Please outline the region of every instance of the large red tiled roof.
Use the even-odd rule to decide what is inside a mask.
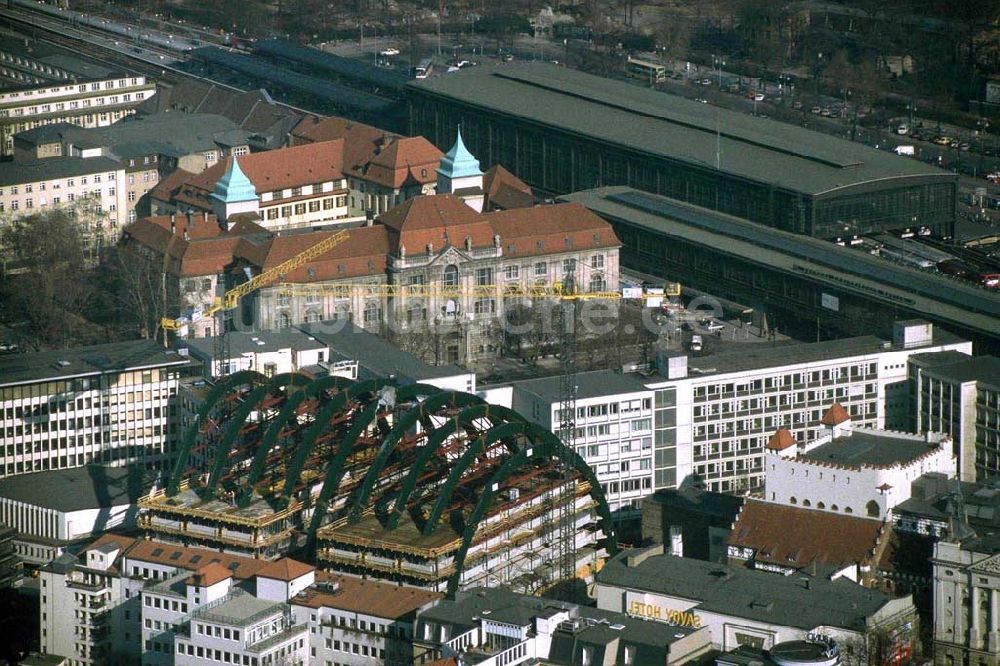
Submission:
[[[391,209],[379,217],[378,221],[393,232],[393,250],[403,245],[410,254],[424,253],[429,242],[436,252],[448,245],[463,248],[466,236],[471,239],[473,247],[483,247],[493,244],[494,229],[482,216],[454,195],[417,196]]]
[[[197,213],[192,216],[190,224],[186,215],[175,215],[171,233],[171,216],[159,216],[142,218],[124,228],[124,244],[136,243],[150,250],[155,255],[161,257],[166,251],[169,255],[168,273],[184,277],[218,274],[230,263],[241,240],[248,236],[271,236],[268,232],[246,216],[234,216],[228,232],[222,229],[214,216]]]
[[[162,542],[146,540],[137,540],[133,546],[124,554],[130,559],[166,565],[180,569],[196,571],[201,567],[214,563],[218,564],[235,578],[240,580],[252,578],[259,570],[267,565],[268,561],[201,548],[186,547]]]
[[[348,236],[346,240],[306,265],[288,274],[283,281],[297,283],[326,281],[371,275],[384,275],[390,250],[388,229],[379,225],[346,229]],[[240,254],[241,258],[263,270],[275,267],[299,254],[338,231],[337,230],[276,236],[267,244],[266,249],[255,249],[251,252]]]
[[[787,567],[800,568],[813,564],[828,565],[841,568],[870,559],[879,542],[883,527],[879,521],[805,508],[787,506],[748,498],[738,515],[729,538],[729,545],[754,549],[756,561]],[[853,507],[857,511],[863,507]]]
[[[576,203],[557,204],[492,212],[484,215],[500,238],[506,256],[531,256],[564,252],[576,252],[591,248],[595,249],[621,246],[620,242],[609,224],[588,209]]]
[[[834,403],[825,413],[821,420],[822,425],[833,426],[839,425],[852,419],[844,407],[838,403]]]
[[[165,178],[159,181],[156,186],[150,190],[149,196],[153,199],[165,202],[172,202],[180,192],[185,183],[197,174],[178,168],[171,173]]]
[[[336,140],[290,147],[245,155],[235,158],[229,157],[187,181],[189,187],[209,194],[228,169],[232,160],[237,159],[240,168],[254,185],[259,195],[271,191],[342,179],[344,140]]]
[[[406,184],[424,184],[435,182],[437,177],[436,171],[442,156],[441,151],[423,137],[397,138],[371,156],[369,160],[350,172],[388,188],[399,188]]]
[[[443,594],[417,588],[344,576],[328,578],[339,585],[338,591],[331,592],[311,587],[291,600],[291,604],[316,608],[324,607],[354,612],[362,612],[378,617],[389,619],[401,618],[413,612],[424,605],[443,598]]]

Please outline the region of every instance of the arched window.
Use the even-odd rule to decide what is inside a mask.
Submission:
[[[605,291],[605,282],[603,274],[599,273],[594,273],[590,275],[589,288],[589,292],[600,292]]]
[[[380,322],[381,316],[379,304],[375,301],[368,301],[365,306],[364,313],[364,325],[367,327],[377,326]]]
[[[839,511],[839,508],[837,504],[832,504],[830,508],[832,512],[833,511],[835,512]]]
[[[878,504],[873,499],[866,504],[866,512],[869,517],[878,517],[880,514],[880,508]]]
[[[844,512],[847,514],[853,514],[853,509],[850,507],[845,507]]]
[[[811,507],[811,501],[807,499],[805,499],[804,501],[803,499],[802,506],[805,507]]]
[[[459,283],[459,271],[457,265],[451,264],[445,267],[443,277],[443,285],[446,287],[457,287]]]
[[[350,314],[349,307],[342,304],[335,307],[333,314],[333,319],[338,320],[346,320],[350,318]]]
[[[791,498],[790,496],[789,502],[790,504],[795,505],[798,503],[796,498],[793,495]]]
[[[291,323],[290,315],[286,312],[281,312],[278,316],[277,325],[279,329],[289,328]]]
[[[308,310],[305,315],[304,321],[307,323],[312,323],[321,321],[321,314],[316,310]]]
[[[817,508],[820,509],[825,509],[826,507],[825,503],[821,501],[817,503]]]

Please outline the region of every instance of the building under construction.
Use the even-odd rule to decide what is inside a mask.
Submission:
[[[357,382],[339,377],[312,378],[298,373],[271,377],[246,370],[219,381],[205,400],[182,443],[177,463],[165,487],[142,498],[139,525],[156,538],[270,559],[291,552],[315,558],[318,564],[334,571],[451,591],[471,585],[506,584],[519,591],[536,591],[573,574],[587,578],[606,556],[618,551],[608,506],[590,467],[553,434],[504,407],[488,404],[473,394],[418,383],[400,386],[391,378]]]

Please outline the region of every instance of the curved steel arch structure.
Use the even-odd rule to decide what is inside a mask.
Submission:
[[[481,565],[486,536],[500,529],[539,552],[550,548],[553,507],[573,502],[574,521],[593,509],[579,505],[584,481],[597,508],[595,516],[605,538],[601,545],[613,554],[618,550],[610,512],[593,471],[552,433],[505,407],[486,403],[476,395],[420,383],[398,386],[391,377],[359,381],[333,377],[314,379],[295,372],[270,378],[246,370],[228,377],[212,389],[198,411],[198,421],[187,431],[168,488],[143,500],[143,510],[163,519],[142,523],[151,532],[160,529],[187,542],[210,543],[268,558],[303,545],[326,562],[332,554],[369,553],[375,562],[395,554],[394,580],[414,580],[406,570],[415,558],[445,558],[455,564],[433,584],[440,590],[460,587],[467,563],[470,568],[466,581],[484,574]],[[200,492],[178,494],[185,476],[199,479]],[[555,491],[574,483],[571,501]],[[519,551],[523,568],[539,558]],[[369,575],[360,565],[339,563],[348,570]],[[502,505],[495,501],[500,490],[505,492]],[[586,537],[596,543],[601,534]]]

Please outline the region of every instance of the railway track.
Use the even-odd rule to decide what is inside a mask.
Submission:
[[[236,92],[245,92],[249,90],[230,83],[191,73],[175,65],[186,62],[186,58],[170,52],[142,45],[143,52],[153,54],[158,58],[163,55],[163,60],[155,60],[139,57],[141,53],[131,53],[100,43],[112,39],[95,31],[87,31],[61,24],[41,16],[20,10],[13,10],[5,7],[0,9],[0,17],[13,29],[37,40],[72,52],[114,69],[124,69],[145,75],[155,82],[170,85],[192,80],[213,85]],[[275,104],[302,114],[325,116],[321,111],[299,107],[275,100]],[[66,34],[65,30],[72,30],[80,35]]]

